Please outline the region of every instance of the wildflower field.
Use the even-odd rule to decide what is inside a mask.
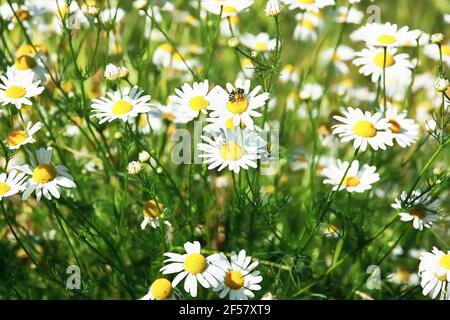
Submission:
[[[0,0],[0,299],[240,299],[450,299],[450,85],[450,2],[446,0],[179,0],[168,1],[126,0]]]

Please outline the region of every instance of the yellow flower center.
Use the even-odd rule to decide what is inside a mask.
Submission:
[[[148,200],[144,205],[143,212],[144,216],[148,217],[149,218],[156,218],[161,214],[163,209],[161,205],[154,200]]]
[[[238,100],[228,102],[227,107],[228,110],[232,113],[237,114],[241,114],[247,110],[249,105],[249,101],[245,98],[243,99],[236,99]]]
[[[393,56],[390,54],[386,52],[386,64],[384,64],[384,58],[385,60],[384,53],[383,51],[379,53],[373,58],[373,61],[378,67],[383,68],[384,66],[386,67],[390,67],[394,65],[395,64],[395,60]]]
[[[442,54],[446,56],[450,56],[450,46],[448,45],[442,45],[441,48]]]
[[[301,26],[307,29],[313,30],[315,27],[312,21],[307,19],[303,19],[301,22]]]
[[[165,300],[171,297],[172,295],[173,289],[170,281],[166,279],[162,278],[155,280],[152,284],[150,288],[150,290],[153,296],[156,300]]]
[[[439,261],[439,265],[448,270],[450,270],[450,254],[445,254],[447,255],[442,256]]]
[[[29,44],[24,44],[23,46],[22,44],[16,52],[16,57],[19,58],[24,55],[31,56],[35,55],[36,53],[35,49]]]
[[[315,0],[296,0],[299,2],[297,3],[304,4],[314,4],[315,2]]]
[[[223,6],[222,13],[227,13],[232,14],[237,12],[236,8],[233,6]]]
[[[190,100],[189,105],[192,110],[199,111],[203,109],[206,109],[209,105],[209,101],[208,101],[202,96],[195,96]]]
[[[255,49],[258,51],[267,51],[268,49],[268,47],[266,43],[262,42],[258,42],[257,44],[256,42]]]
[[[35,182],[39,184],[45,184],[53,180],[56,176],[56,171],[54,167],[48,164],[40,164],[33,170],[32,177]]]
[[[23,97],[26,93],[25,87],[17,86],[14,85],[7,88],[5,93],[8,98],[13,99],[18,99]]]
[[[370,138],[376,136],[377,131],[374,125],[369,121],[365,120],[361,120],[354,125],[353,129],[354,133],[361,137]]]
[[[396,42],[396,38],[394,36],[390,35],[382,35],[377,38],[377,40],[378,42],[385,45],[388,45]]]
[[[7,141],[9,146],[16,146],[22,143],[28,138],[28,134],[24,131],[20,130],[16,130],[16,131],[11,132],[9,136],[7,137]]]
[[[174,114],[168,113],[163,113],[161,117],[162,117],[162,119],[166,120],[171,121],[176,119],[176,116]]]
[[[401,131],[401,127],[399,123],[393,119],[391,119],[389,120],[390,126],[390,130],[394,133],[400,133]]]
[[[221,146],[220,153],[221,155],[224,160],[235,161],[241,159],[244,153],[244,151],[242,147],[233,141],[225,143],[222,147]]]
[[[237,290],[243,287],[244,283],[244,277],[240,272],[233,270],[228,272],[227,271],[225,278],[225,284],[230,288],[234,290]]]
[[[338,230],[336,226],[330,224],[330,226],[329,224],[326,228],[326,233],[329,234],[333,234],[338,232]]]
[[[425,218],[427,214],[425,209],[421,208],[413,208],[410,210],[410,214],[414,217],[420,219],[421,219]]]
[[[4,195],[6,193],[11,190],[11,187],[8,185],[2,182],[0,182],[0,196]]]
[[[31,69],[35,67],[36,66],[36,62],[34,58],[30,56],[26,55],[24,55],[16,59],[15,65],[16,69],[22,71]]]
[[[30,14],[27,10],[23,9],[19,9],[16,11],[17,15],[18,16],[20,21],[25,21],[29,19],[30,18]]]
[[[343,185],[347,187],[353,187],[357,186],[361,183],[360,181],[357,177],[353,176],[348,176],[344,178]]]
[[[410,278],[411,274],[407,271],[400,271],[397,273],[400,280],[404,282],[408,282]]]
[[[176,53],[172,56],[173,61],[182,62],[183,62],[183,58],[180,54]]]
[[[189,254],[184,261],[184,269],[190,273],[194,275],[201,273],[205,271],[207,267],[207,260],[202,254],[196,253],[193,254]]]
[[[133,108],[132,104],[123,100],[120,100],[116,102],[112,109],[112,113],[116,115],[122,115],[127,113],[131,111]]]

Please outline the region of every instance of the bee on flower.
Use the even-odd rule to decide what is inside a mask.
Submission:
[[[227,91],[218,85],[212,91],[211,99],[215,102],[209,107],[210,112],[209,117],[216,120],[220,123],[225,123],[229,122],[235,127],[243,124],[250,129],[253,129],[254,125],[253,117],[260,117],[263,115],[256,110],[262,107],[270,97],[268,92],[260,93],[262,87],[258,85],[251,91],[251,81],[238,79],[233,86],[230,82],[226,84]]]

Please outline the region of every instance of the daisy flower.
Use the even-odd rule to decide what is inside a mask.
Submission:
[[[315,101],[319,100],[322,96],[324,91],[323,87],[319,84],[315,83],[308,83],[304,85],[299,93],[299,95],[300,99],[305,100],[311,100]]]
[[[412,273],[404,269],[399,269],[392,273],[387,276],[388,281],[400,285],[406,284],[410,286],[417,286],[419,283],[419,279],[418,274],[414,273]]]
[[[340,45],[335,52],[335,48],[330,48],[324,51],[320,56],[320,57],[323,62],[326,67],[330,62],[341,74],[346,74],[350,71],[346,63],[346,62],[352,60],[354,56],[354,50],[349,47],[344,45]]]
[[[385,118],[387,118],[390,124],[389,128],[392,133],[394,140],[403,148],[409,147],[416,142],[418,135],[419,129],[419,125],[412,119],[407,119],[407,110],[400,112],[399,111],[398,107],[388,104],[388,106],[385,114]]]
[[[199,83],[195,81],[192,86],[186,83],[179,89],[175,89],[177,96],[171,96],[170,99],[175,105],[186,110],[186,116],[193,119],[197,117],[201,112],[205,114],[207,113],[206,109],[211,105],[212,101],[212,94],[209,90],[209,84],[208,80]]]
[[[25,190],[26,188],[26,181],[27,179],[25,173],[19,173],[18,175],[16,170],[12,170],[9,174],[5,173],[0,173],[0,201],[4,200],[3,199],[14,195]]]
[[[218,292],[220,291],[219,297],[222,298],[229,294],[229,300],[248,300],[248,298],[254,298],[254,294],[253,291],[257,291],[261,289],[260,283],[263,279],[258,270],[254,269],[260,264],[256,261],[251,263],[252,258],[246,255],[245,250],[241,250],[238,255],[236,252],[232,252],[230,262],[224,254],[220,254],[220,259],[217,259],[214,263],[222,269],[225,273],[218,286],[212,290]]]
[[[380,180],[379,174],[375,172],[377,167],[364,164],[360,170],[359,165],[359,161],[355,160],[350,164],[350,169],[347,161],[343,162],[338,159],[335,163],[324,169],[322,174],[326,179],[322,182],[325,184],[329,184],[333,185],[333,191],[346,189],[349,192],[354,192],[361,193],[371,189],[372,184]]]
[[[289,6],[289,10],[299,9],[309,11],[317,12],[321,9],[327,6],[330,6],[335,5],[335,0],[284,0],[285,3]]]
[[[398,49],[388,47],[386,50],[386,58],[383,48],[368,47],[370,48],[365,48],[361,51],[354,54],[357,58],[352,61],[356,66],[360,67],[359,72],[364,75],[367,76],[371,75],[372,82],[376,83],[382,76],[384,67],[387,74],[395,74],[399,76],[410,76],[413,65],[409,60],[409,55],[404,53],[400,54],[396,54]]]
[[[421,278],[421,285],[423,289],[422,293],[426,296],[430,294],[434,300],[440,293],[440,299],[445,300],[450,300],[449,279],[450,281],[450,251],[444,252],[434,247],[433,248],[432,252],[425,252],[420,255],[419,274]]]
[[[7,70],[14,73],[16,73],[19,78],[23,73],[27,73],[31,72],[34,76],[32,80],[37,81],[45,82],[47,80],[46,75],[46,71],[45,67],[42,62],[43,51],[36,52],[35,48],[28,45],[24,45],[19,48],[16,53],[16,59],[13,65]]]
[[[34,73],[30,72],[22,73],[18,73],[10,71],[6,75],[0,76],[1,83],[0,86],[0,101],[3,105],[12,104],[18,109],[21,109],[22,105],[33,105],[29,98],[40,95],[44,89],[44,87],[39,87],[40,81],[34,82]]]
[[[32,166],[26,165],[18,166],[14,167],[19,171],[23,172],[31,177],[27,180],[27,187],[23,194],[22,199],[24,200],[28,199],[32,192],[36,192],[36,197],[38,201],[40,200],[42,195],[50,201],[53,197],[59,199],[60,197],[60,187],[71,188],[76,188],[76,184],[74,183],[73,178],[69,173],[67,167],[60,165],[54,166],[51,164],[52,154],[52,148],[46,148],[48,149],[41,148],[36,151],[36,160],[30,153],[30,158]]]
[[[409,198],[407,192],[403,191],[401,195],[394,202],[391,207],[399,211],[400,220],[406,222],[412,221],[415,229],[421,231],[425,228],[430,228],[432,224],[440,219],[439,210],[440,203],[438,199],[434,199],[429,195],[418,190],[414,190]]]
[[[324,22],[322,16],[317,14],[311,13],[300,13],[295,16],[297,22],[296,26],[294,30],[293,37],[295,40],[302,41],[316,41],[318,37],[318,30],[323,27]]]
[[[17,130],[13,131],[9,134],[7,138],[7,142],[9,149],[17,149],[26,144],[33,143],[36,141],[32,136],[44,126],[41,122],[38,122],[33,125],[32,122],[28,122],[26,130]]]
[[[322,232],[325,237],[330,238],[339,238],[340,234],[340,232],[338,228],[335,225],[331,224],[325,224],[323,225],[322,226]]]
[[[213,14],[218,15],[222,12],[221,17],[223,18],[227,18],[231,16],[235,16],[239,13],[247,9],[253,5],[254,0],[202,0],[201,3],[203,8],[208,12]]]
[[[201,284],[204,288],[217,287],[219,283],[219,279],[223,279],[224,272],[218,267],[211,262],[217,259],[217,253],[207,257],[201,254],[201,247],[199,241],[192,242],[186,242],[184,246],[186,254],[166,253],[163,255],[169,258],[164,261],[167,264],[159,270],[164,274],[172,274],[177,273],[172,282],[172,287],[175,288],[179,282],[185,279],[184,284],[184,290],[193,297],[197,297],[197,282]]]
[[[139,300],[175,300],[178,295],[180,295],[177,289],[172,287],[172,283],[168,280],[164,278],[158,278],[152,283],[147,294]]]
[[[335,18],[336,22],[341,23],[355,24],[359,25],[363,19],[364,15],[361,11],[353,7],[351,7],[349,11],[347,6],[339,6],[335,14]]]
[[[164,215],[166,210],[164,206],[155,200],[148,200],[144,205],[143,211],[144,219],[140,226],[143,231],[149,223],[151,227],[155,229],[160,226],[160,222],[163,221],[165,225],[167,225],[170,229],[171,225],[169,221],[164,220]]]
[[[265,33],[260,33],[256,35],[251,34],[247,33],[247,34],[242,35],[239,40],[244,45],[252,50],[259,52],[266,52],[274,50],[276,46],[276,39],[270,39],[269,34]]]
[[[426,56],[436,61],[440,61],[440,55],[438,46],[435,44],[429,44],[424,47],[424,52]],[[446,63],[449,68],[450,66],[450,41],[445,42],[447,43],[442,43],[441,46],[442,58],[444,62],[445,63]]]
[[[257,167],[257,160],[260,159],[265,150],[265,142],[254,132],[247,129],[242,130],[229,130],[223,130],[217,135],[212,137],[212,139],[204,135],[200,137],[207,143],[198,143],[198,149],[203,152],[199,157],[204,159],[204,163],[208,164],[208,169],[211,170],[216,168],[220,171],[227,167],[231,171],[232,171],[238,174],[241,168],[246,170],[250,167],[255,168]]]
[[[101,119],[98,124],[101,124],[119,119],[124,122],[136,117],[141,113],[149,112],[151,109],[149,102],[152,96],[148,95],[142,96],[144,90],[139,90],[137,86],[135,86],[131,89],[128,87],[121,91],[109,92],[106,97],[102,97],[98,99],[94,99],[91,106],[95,114],[91,116]]]
[[[220,124],[230,120],[235,127],[242,123],[249,128],[253,130],[254,124],[252,117],[259,117],[263,115],[255,110],[262,107],[269,98],[269,93],[266,92],[259,94],[262,88],[259,85],[250,91],[251,83],[248,79],[244,81],[238,79],[234,86],[230,83],[226,84],[227,91],[217,85],[213,90],[213,95],[210,97],[214,100],[214,104],[209,107],[210,112],[209,116],[216,119]]]
[[[334,118],[344,124],[333,125],[333,134],[337,134],[343,142],[353,141],[353,147],[362,151],[366,151],[368,144],[372,149],[376,150],[380,149],[385,150],[387,146],[393,146],[393,138],[390,126],[389,120],[385,118],[382,119],[382,114],[378,113],[372,114],[366,110],[365,114],[362,110],[349,107],[346,111],[343,112],[344,117],[340,116],[334,116]]]
[[[361,28],[361,35],[364,40],[368,46],[394,47],[401,46],[405,43],[412,42],[417,39],[417,33],[409,30],[409,27],[405,26],[399,29],[396,24],[392,24],[388,22],[384,24],[375,23],[367,24]]]

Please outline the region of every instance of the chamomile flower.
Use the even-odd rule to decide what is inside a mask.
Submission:
[[[204,159],[204,163],[208,164],[208,169],[211,170],[216,168],[220,171],[226,168],[238,174],[241,168],[246,170],[250,167],[255,168],[257,167],[257,160],[260,159],[265,150],[265,142],[254,132],[246,128],[242,132],[240,129],[230,130],[231,129],[224,130],[211,138],[205,135],[200,137],[207,143],[198,143],[198,149],[203,152],[199,157]]]
[[[152,200],[147,201],[144,205],[143,211],[144,219],[140,226],[143,231],[148,225],[155,229],[159,227],[161,222],[162,222],[169,227],[171,227],[171,223],[163,218],[166,210],[164,206],[157,201],[152,199]]]
[[[23,192],[26,188],[26,182],[27,178],[25,173],[19,173],[15,170],[13,170],[8,173],[0,173],[0,202],[5,198],[12,196],[20,192]]]
[[[207,114],[206,109],[211,105],[212,101],[212,94],[209,90],[209,84],[208,80],[201,82],[194,82],[192,86],[186,83],[179,89],[175,89],[177,96],[171,96],[170,99],[176,106],[185,110],[186,117],[194,119],[201,113]]]
[[[372,184],[380,180],[379,174],[376,171],[376,167],[365,164],[360,169],[359,161],[355,160],[350,164],[350,169],[347,161],[342,162],[342,161],[338,159],[335,164],[333,164],[323,170],[323,175],[327,178],[322,182],[325,184],[329,184],[333,185],[333,190],[338,190],[338,191],[346,189],[349,192],[353,192],[362,193],[372,188]]]
[[[325,7],[335,5],[335,0],[284,0],[284,2],[288,5],[290,10],[299,9],[309,11],[317,12],[321,9]]]
[[[419,284],[419,277],[417,273],[412,273],[404,269],[399,269],[392,273],[387,276],[388,281],[400,285],[404,285],[415,286]]]
[[[297,22],[296,26],[294,30],[293,37],[295,40],[302,41],[316,41],[318,37],[318,30],[323,27],[323,19],[321,15],[310,13],[300,13],[295,16]]]
[[[95,117],[100,119],[99,124],[107,122],[111,122],[118,119],[125,122],[136,117],[141,113],[149,112],[151,109],[149,102],[151,98],[149,95],[142,96],[144,90],[139,90],[137,86],[135,86],[131,89],[128,87],[122,91],[108,92],[106,96],[98,99],[94,99],[91,106],[95,114],[90,117]]]
[[[262,86],[257,86],[252,90],[250,92],[251,83],[248,79],[244,81],[238,79],[234,86],[230,83],[226,84],[227,91],[220,86],[216,86],[213,90],[213,95],[210,97],[214,100],[214,104],[210,105],[209,110],[211,110],[209,116],[216,119],[219,123],[230,121],[235,127],[241,124],[241,122],[248,128],[253,129],[254,125],[252,117],[259,117],[263,115],[255,110],[262,107],[270,97],[268,92],[260,93]]]
[[[415,229],[421,231],[425,228],[430,228],[432,224],[440,219],[439,210],[440,202],[429,195],[418,190],[414,190],[408,198],[408,193],[404,191],[394,202],[391,207],[399,211],[400,220],[407,222],[412,221]]]
[[[257,52],[266,52],[274,50],[276,46],[276,39],[270,39],[269,34],[265,33],[260,33],[256,35],[255,35],[248,33],[243,35],[242,35],[239,40],[240,40],[242,44],[251,49]]]
[[[450,250],[446,253],[434,247],[433,248],[432,252],[425,252],[420,255],[419,274],[421,280],[420,284],[423,289],[423,295],[429,295],[434,299],[440,294],[440,299],[445,300],[450,300],[449,279],[450,281]]]
[[[230,262],[224,254],[220,254],[220,259],[216,259],[214,263],[222,269],[225,273],[218,286],[212,290],[220,292],[219,297],[223,298],[228,295],[230,300],[248,300],[248,298],[254,298],[254,294],[253,291],[257,291],[261,289],[260,283],[263,279],[259,271],[254,269],[260,264],[256,261],[251,264],[252,258],[247,256],[245,250],[241,250],[237,255],[235,251],[231,253]]]
[[[177,288],[172,288],[172,283],[168,280],[164,278],[158,278],[152,283],[147,294],[139,300],[175,300],[177,295],[179,295],[179,292],[177,292]]]
[[[364,14],[359,10],[353,7],[351,7],[349,11],[347,6],[341,6],[337,8],[337,11],[335,15],[335,20],[339,23],[357,24],[358,25],[360,24],[364,16]]]
[[[440,61],[440,56],[439,47],[435,44],[429,44],[424,47],[424,52],[426,56],[436,61]],[[441,44],[442,60],[443,58],[444,64],[445,62],[449,68],[450,66],[450,41]]]
[[[346,63],[346,62],[352,60],[354,56],[354,50],[349,47],[344,45],[340,45],[336,50],[334,48],[330,48],[324,51],[320,56],[325,66],[327,66],[330,62],[341,74],[346,74],[350,71]]]
[[[33,125],[32,122],[28,122],[26,130],[15,130],[10,133],[7,138],[7,142],[9,149],[17,149],[26,144],[33,143],[35,142],[35,140],[32,136],[44,126],[41,122],[38,122]]]
[[[40,50],[35,51],[36,46],[27,45],[23,45],[16,51],[16,58],[14,63],[8,70],[8,71],[16,73],[19,78],[22,74],[31,72],[34,76],[32,80],[37,81],[45,82],[47,80],[46,75],[46,71],[45,67],[42,62],[43,56],[43,52]]]
[[[386,50],[386,56],[383,48],[368,47],[370,48],[364,48],[362,51],[355,53],[356,59],[352,60],[355,65],[360,67],[359,72],[366,76],[371,76],[372,82],[376,83],[382,76],[384,67],[386,74],[395,74],[399,76],[405,75],[406,76],[410,76],[413,65],[409,60],[409,55],[404,53],[400,54],[396,54],[398,49],[388,47]]]
[[[354,148],[362,151],[366,151],[368,144],[372,149],[376,150],[380,149],[385,150],[387,146],[393,146],[393,136],[390,130],[390,124],[388,119],[382,117],[381,113],[372,114],[366,110],[365,114],[362,110],[349,107],[346,111],[343,112],[344,117],[340,116],[334,116],[334,118],[344,124],[333,125],[333,134],[337,134],[341,139],[342,142],[353,141]]]
[[[366,44],[369,46],[394,47],[401,46],[405,43],[412,42],[417,39],[417,34],[414,32],[409,30],[407,26],[398,29],[397,25],[388,22],[384,24],[376,23],[367,24],[361,28],[361,35],[366,42]]]
[[[208,12],[217,15],[221,14],[221,18],[227,18],[231,16],[234,16],[241,12],[246,10],[252,6],[255,0],[202,0],[201,3],[204,9]]]
[[[30,98],[36,96],[40,95],[44,89],[44,87],[39,87],[40,81],[34,81],[34,73],[30,72],[24,73],[17,73],[10,71],[6,75],[0,76],[0,80],[3,82],[0,85],[0,101],[3,105],[12,104],[18,109],[21,109],[22,105],[32,105]]]
[[[214,254],[206,257],[201,253],[201,244],[196,240],[194,243],[186,242],[184,246],[186,253],[184,254],[172,253],[164,253],[164,256],[169,257],[164,262],[167,264],[159,270],[164,274],[172,274],[177,273],[172,282],[172,287],[175,288],[184,278],[184,290],[193,297],[197,297],[197,282],[205,288],[214,288],[218,286],[220,279],[222,279],[225,272],[211,262],[217,259],[218,254]]]
[[[405,148],[410,146],[417,141],[419,129],[419,125],[412,119],[407,119],[407,110],[400,112],[399,111],[398,107],[388,104],[385,114],[385,118],[387,118],[390,124],[389,128],[392,133],[394,140],[398,143],[400,147]]]
[[[22,196],[23,201],[24,200],[28,199],[31,193],[35,192],[37,200],[39,201],[42,195],[49,200],[53,198],[60,199],[60,191],[61,187],[68,188],[77,188],[73,178],[69,173],[67,167],[60,165],[54,166],[51,164],[52,156],[52,148],[48,147],[47,149],[41,148],[36,151],[36,158],[30,154],[31,168],[29,165],[15,166],[16,169],[30,176],[27,182],[27,187]]]

